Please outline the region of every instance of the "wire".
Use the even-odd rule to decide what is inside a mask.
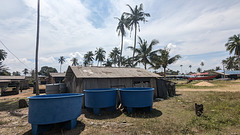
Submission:
[[[6,47],[4,43],[0,40],[0,41],[5,48],[16,58],[17,58],[17,60],[29,69],[32,69],[30,68],[25,64],[14,54]]]

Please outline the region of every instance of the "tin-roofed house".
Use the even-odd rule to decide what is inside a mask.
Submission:
[[[156,78],[160,77],[159,75],[143,69],[139,68],[130,68],[108,67],[89,67],[73,66],[69,66],[66,73],[65,80],[66,85],[70,93],[82,93],[84,89],[105,88],[117,88],[138,87],[151,87],[155,89],[154,93],[154,97],[156,97],[157,93]]]
[[[50,81],[50,83],[62,83],[65,77],[65,73],[50,73],[49,79]]]

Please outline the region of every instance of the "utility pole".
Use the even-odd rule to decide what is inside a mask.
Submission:
[[[38,0],[37,11],[37,29],[36,44],[36,49],[35,64],[35,85],[36,95],[39,95],[39,90],[38,75],[38,54],[39,40],[39,21],[40,7],[40,0]]]

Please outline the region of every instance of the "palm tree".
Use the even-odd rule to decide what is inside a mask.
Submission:
[[[235,56],[231,56],[227,58],[226,61],[226,68],[229,70],[234,70],[237,64],[236,63],[236,59],[235,61],[236,57]]]
[[[192,65],[189,65],[190,71],[191,72]]]
[[[106,52],[103,48],[99,47],[101,48],[96,48],[95,52],[96,58],[94,59],[98,61],[97,67],[99,63],[100,61],[101,66],[103,61],[104,61],[105,57],[105,54]]]
[[[184,65],[180,65],[181,69],[181,74],[182,72],[182,66]]]
[[[239,67],[238,65],[240,71],[240,34],[236,35],[235,35],[231,37],[229,37],[228,41],[225,45],[226,48],[227,46],[226,50],[230,52],[231,55],[234,51],[234,55],[238,56],[238,61]]]
[[[79,65],[78,61],[79,60],[75,57],[71,59],[72,63],[73,61],[72,66],[76,66]]]
[[[129,13],[125,12],[123,13],[127,16],[127,20],[128,26],[132,32],[134,26],[135,31],[134,42],[134,47],[133,51],[132,64],[133,66],[135,52],[136,44],[137,29],[138,27],[140,32],[140,27],[139,22],[141,21],[146,22],[148,21],[144,18],[146,17],[150,17],[150,14],[148,13],[144,13],[143,10],[143,4],[140,4],[139,8],[137,5],[136,5],[134,9],[129,5],[128,4],[126,5],[130,8],[131,12]]]
[[[121,18],[114,17],[116,18],[114,19],[117,19],[119,21],[118,24],[116,31],[118,32],[118,36],[122,35],[121,36],[121,45],[120,60],[120,67],[122,64],[122,58],[123,44],[123,38],[126,34],[125,27],[129,27],[127,25],[127,23],[126,19],[123,13],[121,16]]]
[[[6,52],[2,49],[0,49],[0,61],[6,60],[5,59],[7,56],[7,52]]]
[[[162,66],[164,70],[164,77],[166,80],[166,69],[168,65],[172,64],[181,58],[181,56],[179,55],[175,55],[174,57],[170,57],[169,55],[170,49],[169,50],[166,46],[165,49],[161,50],[159,50],[160,52],[160,56],[154,56],[153,61],[153,62]]]
[[[200,73],[202,70],[199,66],[197,69],[197,73],[198,71]]]
[[[203,70],[204,63],[203,60],[200,64],[202,67]]]
[[[152,50],[153,46],[159,43],[159,41],[155,40],[155,39],[151,41],[150,45],[148,45],[147,41],[143,39],[143,41],[139,36],[138,39],[139,37],[139,41],[138,43],[140,47],[141,48],[135,48],[135,52],[137,53],[136,58],[138,58],[137,63],[141,63],[143,64],[145,69],[147,68],[147,64],[150,64],[151,66],[151,58],[155,56],[153,55],[156,55],[157,51],[160,51],[158,50],[154,51]],[[131,46],[127,47],[133,50],[134,48]]]
[[[85,66],[89,64],[90,65],[93,63],[94,57],[93,58],[94,55],[92,51],[87,52],[84,56],[84,64]]]
[[[25,76],[27,76],[25,75],[29,73],[27,68],[26,68],[22,71]]]
[[[62,64],[66,61],[65,60],[64,56],[60,56],[60,59],[59,57],[58,61],[60,64],[60,74],[61,72],[61,68]]]
[[[113,62],[109,59],[107,59],[107,60],[103,65],[106,67],[112,67]]]
[[[132,62],[131,61],[132,59],[128,57],[129,58],[122,57],[122,65],[126,67],[131,67]]]
[[[118,64],[119,67],[120,65],[120,60],[119,62],[120,56],[119,57],[120,53],[120,52],[119,48],[115,47],[110,53],[109,57],[112,59],[112,62],[115,66],[116,67],[117,62]]]

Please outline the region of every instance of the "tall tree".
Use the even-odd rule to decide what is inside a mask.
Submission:
[[[202,70],[199,66],[197,69],[197,73],[198,71],[200,73]]]
[[[129,58],[122,57],[122,65],[126,67],[132,67],[131,63],[132,64],[131,60],[132,62],[132,59],[128,57]]]
[[[105,54],[106,52],[103,48],[99,47],[101,48],[96,48],[95,53],[96,58],[94,59],[98,61],[97,67],[99,65],[99,61],[101,66],[103,61],[104,61],[105,57]]]
[[[117,63],[119,67],[120,65],[120,52],[119,48],[115,47],[116,48],[112,48],[114,49],[110,52],[109,57],[111,58],[112,64],[114,64],[116,68]]]
[[[79,65],[78,60],[76,57],[74,57],[70,60],[72,61],[72,66],[76,66]]]
[[[135,48],[135,52],[137,53],[136,58],[138,58],[137,63],[141,63],[143,64],[145,69],[147,69],[147,64],[150,64],[151,66],[151,58],[155,56],[157,52],[158,50],[153,51],[153,46],[159,43],[159,41],[155,40],[155,39],[151,41],[152,42],[148,45],[147,41],[143,39],[143,40],[139,37],[138,36],[139,40],[138,45],[139,43],[139,48]],[[134,48],[131,46],[127,47],[133,50]]]
[[[190,71],[191,72],[192,65],[189,65]]]
[[[27,68],[26,68],[22,71],[25,76],[27,76],[25,75],[29,73],[29,72]]]
[[[229,37],[228,42],[225,44],[226,50],[230,52],[231,55],[234,51],[234,56],[235,54],[238,58],[238,64],[239,66],[238,67],[240,71],[240,34],[236,35],[235,35],[231,37]]]
[[[49,76],[50,73],[57,73],[57,69],[52,67],[44,66],[42,67],[41,68],[41,69],[38,74],[41,75]]]
[[[146,22],[148,21],[144,18],[146,17],[150,17],[150,14],[148,13],[144,13],[143,10],[143,4],[140,4],[139,8],[137,5],[136,5],[134,9],[129,5],[127,3],[127,5],[130,9],[130,13],[125,12],[123,13],[127,16],[127,20],[128,26],[132,32],[133,28],[135,29],[134,44],[133,55],[132,60],[132,64],[133,66],[135,52],[136,44],[137,28],[138,28],[140,32],[140,27],[139,23],[140,21],[145,22]]]
[[[60,64],[60,72],[61,74],[61,69],[62,65],[65,61],[65,60],[64,56],[60,56],[60,59],[59,57],[58,61]]]
[[[107,60],[103,65],[106,67],[112,67],[113,62],[109,59],[107,59]]]
[[[7,56],[7,52],[2,49],[0,49],[0,61],[6,60],[5,59]]]
[[[20,72],[18,71],[14,72],[11,74],[14,76],[20,76]]]
[[[172,64],[181,58],[181,57],[180,55],[176,55],[172,57],[171,58],[169,54],[170,50],[170,49],[166,47],[162,50],[160,50],[160,56],[158,55],[159,56],[154,56],[153,58],[153,62],[162,66],[164,70],[164,77],[166,80],[166,69],[168,65]]]
[[[92,51],[88,51],[84,56],[84,64],[85,66],[90,65],[93,63],[94,57],[93,58],[94,55]]]
[[[122,35],[121,36],[121,45],[120,60],[120,67],[122,64],[122,59],[123,45],[123,37],[127,35],[126,34],[125,27],[129,27],[127,25],[127,21],[123,13],[121,16],[121,18],[114,17],[116,18],[114,19],[117,19],[119,21],[117,27],[116,31],[118,32],[118,36]]]

